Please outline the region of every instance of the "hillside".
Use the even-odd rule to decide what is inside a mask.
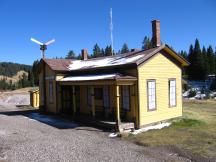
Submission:
[[[15,63],[9,62],[0,62],[0,76],[12,77],[16,75],[18,72],[23,71],[27,71],[25,72],[31,71],[32,67],[33,66],[28,65]]]
[[[5,79],[7,83],[11,83],[10,82],[14,84],[15,83],[16,83],[21,79],[23,78],[23,74],[26,74],[24,75],[28,76],[28,73],[26,71],[22,70],[20,71],[19,71],[14,75],[11,77],[3,75],[0,75],[0,80],[1,80]]]
[[[34,86],[34,77],[32,69],[35,69],[31,67],[33,66],[21,64],[8,62],[0,62],[0,90],[11,90],[28,87]]]

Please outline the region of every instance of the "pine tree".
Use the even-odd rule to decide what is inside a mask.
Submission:
[[[196,39],[195,41],[194,50],[192,45],[191,44],[188,57],[189,63],[190,61],[190,66],[188,67],[188,71],[189,79],[196,80],[204,80],[206,76],[207,73],[205,68],[205,64],[204,57],[201,51],[200,46],[198,39]]]
[[[142,43],[142,49],[145,50],[152,48],[152,43],[150,38],[146,36],[145,36]]]
[[[187,55],[188,56],[186,51],[181,50],[179,54],[181,56],[187,60],[188,59]]]
[[[98,44],[95,44],[93,50],[92,58],[100,57],[101,55],[101,50]]]
[[[39,78],[38,74],[37,69],[39,65],[39,60],[37,60],[33,62],[32,68],[32,72],[34,81],[34,85],[38,86],[39,84]]]
[[[65,58],[68,59],[75,59],[76,57],[76,56],[73,50],[70,50],[66,56]]]
[[[180,56],[187,60],[188,60],[188,55],[186,51],[181,50],[179,53]],[[187,73],[186,68],[181,69],[183,70],[183,75],[187,75]]]
[[[209,73],[207,74],[215,74],[215,57],[214,52],[211,46],[210,45],[207,49],[207,59],[209,66]]]
[[[125,43],[124,43],[121,50],[121,54],[129,52],[129,49],[127,44]]]
[[[105,56],[111,56],[112,54],[112,47],[110,46],[106,46],[105,51]]]
[[[191,79],[192,79],[192,74],[193,76],[192,72],[193,74],[193,65],[192,67],[193,63],[193,45],[191,44],[189,48],[188,56],[188,60],[190,63],[189,67],[186,69],[187,75],[188,73],[188,78]]]
[[[103,48],[101,50],[101,56],[105,56],[105,52]]]

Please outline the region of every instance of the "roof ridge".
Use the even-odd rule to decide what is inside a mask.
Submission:
[[[137,51],[124,53],[123,54],[119,54],[111,56],[103,56],[94,58],[90,58],[86,60],[79,60],[82,61],[87,61],[98,60],[106,58],[109,58],[122,57],[120,56],[124,57],[125,55],[125,57],[133,55],[146,51],[156,48],[158,47],[153,47],[155,48],[146,49],[142,49]]]

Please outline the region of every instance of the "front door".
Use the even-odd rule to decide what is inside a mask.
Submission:
[[[61,97],[62,103],[62,113],[68,114],[72,114],[73,112],[73,105],[72,100],[73,102],[72,97],[72,86],[63,86],[61,87],[62,89]]]

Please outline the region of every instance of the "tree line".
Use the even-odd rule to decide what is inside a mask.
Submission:
[[[1,62],[0,65],[0,75],[4,76],[3,77],[0,81],[0,90],[13,90],[21,88],[30,87],[35,86],[35,79],[33,79],[38,77],[36,76],[34,76],[33,67],[37,66],[36,65],[30,66],[32,65],[27,65],[15,63],[9,62]],[[20,71],[24,71],[27,73],[23,73],[18,79],[17,82],[13,83],[12,80],[11,80],[6,77],[12,77],[18,73]]]
[[[109,45],[108,45],[104,48],[100,48],[100,46],[96,43],[93,47],[93,53],[88,55],[88,58],[94,58],[98,57],[111,56],[112,54],[116,55],[126,53],[131,51],[131,49],[129,48],[127,43],[125,43],[123,44],[121,49],[116,52],[117,51],[112,50],[112,47]],[[144,49],[148,49],[153,47],[152,44],[152,43],[151,39],[146,36],[145,36],[143,40],[141,48]],[[76,53],[72,50],[69,50],[69,51],[65,58],[68,59],[81,59],[81,54],[74,54]]]
[[[30,87],[34,86],[35,85],[32,77],[34,76],[30,73],[32,72],[30,70],[27,74],[25,73],[24,73],[20,76],[19,77],[17,82],[13,83],[11,79],[10,81],[6,76],[4,77],[2,77],[4,78],[0,80],[0,90],[13,90],[21,88]]]
[[[11,77],[17,74],[17,72],[21,71],[22,70],[27,72],[31,70],[32,66],[30,65],[21,64],[9,62],[0,62],[0,75]]]
[[[215,75],[216,73],[216,50],[214,51],[212,46],[210,45],[206,47],[204,45],[201,49],[200,44],[198,39],[196,39],[194,45],[191,44],[188,52],[184,51],[180,51],[179,54],[189,62],[190,64],[184,71],[184,76],[190,80],[205,80],[208,75]]]

